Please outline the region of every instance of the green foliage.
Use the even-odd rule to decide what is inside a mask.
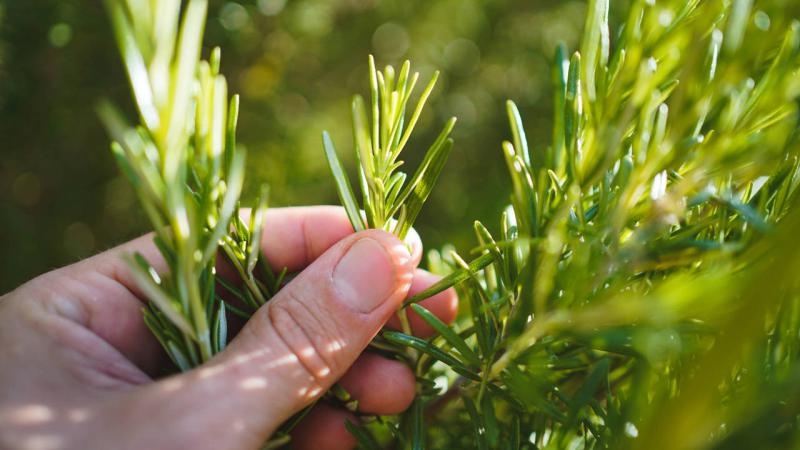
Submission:
[[[782,2],[637,0],[630,3],[627,18],[612,26],[609,0],[590,0],[580,50],[570,55],[566,45],[557,46],[553,63],[554,98],[551,143],[529,143],[521,114],[513,101],[506,104],[511,138],[500,146],[509,171],[510,205],[501,215],[496,232],[476,221],[474,257],[469,263],[454,251],[429,253],[429,267],[445,278],[403,304],[404,332],[384,331],[372,345],[410,364],[418,379],[418,396],[411,408],[398,417],[363,418],[366,425],[347,424],[363,448],[709,448],[783,448],[797,446],[800,404],[785,397],[797,389],[800,299],[794,275],[800,267],[793,231],[800,226],[797,99],[800,94],[800,24],[781,14]],[[160,278],[141,256],[132,257],[131,268],[152,302],[145,318],[179,367],[191,368],[221,349],[227,341],[225,303],[214,293],[217,281],[248,308],[226,307],[245,317],[275,294],[286,273],[271,273],[258,251],[265,199],[247,221],[237,214],[245,155],[234,141],[238,99],[228,100],[216,50],[208,62],[197,62],[206,6],[203,0],[189,0],[180,27],[155,26],[178,21],[180,3],[107,1],[142,124],[131,128],[110,106],[102,109],[122,171],[129,177],[156,232],[155,240],[170,267],[169,275]],[[322,143],[338,192],[355,229],[380,228],[405,237],[437,179],[451,150],[454,119],[447,123],[410,179],[398,171],[402,152],[437,79],[435,74],[412,111],[406,111],[418,77],[406,62],[397,74],[391,66],[379,72],[370,58],[370,104],[357,97],[352,102],[354,145],[358,163],[359,202],[327,132]],[[453,285],[459,293],[463,313],[454,325],[445,325],[417,302]],[[244,288],[216,279],[213,268],[218,248],[233,263]],[[410,336],[405,308],[410,308],[438,333],[428,340]],[[158,4],[163,12],[137,8]],[[346,402],[346,393],[329,394]]]
[[[502,215],[498,240],[481,224],[476,222],[477,258],[469,265],[456,254],[434,255],[433,265],[451,274],[440,283],[406,303],[439,333],[428,341],[395,332],[382,333],[387,342],[416,350],[405,358],[415,369],[421,385],[446,384],[447,390],[428,390],[415,404],[427,404],[429,421],[424,431],[408,426],[420,415],[412,408],[394,425],[413,442],[426,441],[432,448],[728,448],[745,438],[762,448],[796,446],[798,406],[762,393],[770,382],[791,383],[797,367],[797,324],[782,317],[797,306],[798,294],[793,275],[800,263],[790,243],[800,216],[795,206],[798,181],[797,98],[800,93],[800,23],[778,20],[765,30],[750,2],[633,2],[628,18],[611,37],[608,0],[592,0],[580,49],[570,57],[564,45],[557,47],[554,64],[555,98],[552,142],[544,148],[530,148],[519,111],[513,102],[507,102],[512,139],[502,145],[512,182],[511,207]],[[454,285],[467,312],[454,327],[447,327],[414,302]],[[744,47],[747,37],[759,43]]]
[[[410,74],[410,62],[406,61],[397,75],[393,66],[388,66],[382,71],[376,71],[374,59],[371,55],[369,59],[371,95],[371,127],[368,119],[363,98],[357,95],[352,99],[353,132],[357,157],[359,164],[359,178],[366,220],[365,224],[349,181],[342,168],[328,132],[323,133],[323,146],[337,186],[337,190],[355,230],[359,231],[368,228],[386,229],[404,238],[414,222],[442,170],[454,143],[449,137],[456,121],[455,117],[450,119],[435,141],[428,149],[423,160],[410,180],[406,184],[406,174],[397,170],[404,162],[397,159],[408,141],[439,75],[435,72],[422,94],[406,125],[407,106],[416,85],[419,73]]]
[[[152,301],[144,311],[144,320],[180,369],[187,370],[205,361],[224,348],[227,342],[226,304],[216,292],[215,262],[220,247],[235,268],[244,286],[241,291],[226,283],[227,290],[253,311],[263,304],[281,283],[262,262],[259,245],[266,205],[266,189],[247,225],[238,212],[239,198],[244,180],[245,152],[234,142],[239,103],[237,95],[228,100],[226,79],[219,74],[220,50],[214,49],[208,62],[199,59],[207,6],[206,0],[190,0],[186,6],[178,27],[181,2],[148,2],[108,0],[107,5],[142,126],[130,127],[109,103],[102,104],[99,112],[114,139],[112,150],[122,171],[130,180],[155,232],[154,239],[169,268],[168,274],[160,276],[142,255],[133,255],[129,265],[139,285]],[[258,265],[269,286],[257,280],[254,273]]]

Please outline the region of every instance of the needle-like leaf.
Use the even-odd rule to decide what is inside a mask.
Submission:
[[[429,355],[435,359],[449,366],[458,373],[472,380],[481,380],[476,374],[457,359],[426,341],[422,339],[402,333],[393,331],[386,331],[381,335],[390,342],[400,345],[410,347]]]
[[[458,269],[443,278],[428,288],[410,297],[404,303],[404,307],[413,304],[437,294],[457,284],[470,278],[470,272],[476,272],[486,267],[494,261],[494,255],[487,253],[470,262],[468,269]]]
[[[419,304],[411,304],[411,309],[433,328],[451,345],[460,353],[464,360],[464,362],[473,366],[480,366],[480,360],[476,354],[472,351],[464,340],[448,326],[441,321],[433,314]]]
[[[323,144],[328,162],[336,182],[337,191],[346,211],[351,223],[356,231],[360,231],[365,229],[360,213],[360,211],[348,179],[345,173],[337,155],[332,141],[328,133],[324,131],[323,136]]]

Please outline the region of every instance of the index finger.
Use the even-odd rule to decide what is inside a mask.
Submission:
[[[307,206],[301,207],[271,208],[266,210],[261,248],[263,253],[273,270],[280,271],[285,267],[290,273],[302,270],[336,243],[354,232],[344,208],[336,206]],[[142,298],[141,294],[126,266],[121,256],[134,252],[142,253],[145,258],[159,273],[167,271],[166,264],[153,242],[153,237],[151,233],[82,261],[70,267],[91,267],[93,271],[101,273],[114,279]],[[412,259],[415,265],[420,262],[423,244],[413,227],[409,232],[406,241],[410,246]],[[250,211],[244,208],[240,213],[245,222],[249,217]],[[86,273],[82,268],[78,273]],[[225,269],[218,265],[218,269]]]
[[[263,253],[273,270],[281,270],[285,267],[290,272],[302,270],[337,242],[355,232],[343,207],[334,206],[310,206],[305,207],[271,208],[266,211],[263,236],[261,246]],[[419,263],[422,251],[421,241],[413,228],[409,233],[406,242],[410,245],[412,258],[415,264]]]

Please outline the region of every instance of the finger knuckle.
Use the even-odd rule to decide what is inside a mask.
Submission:
[[[323,387],[331,383],[335,375],[341,371],[344,363],[338,355],[342,343],[341,334],[333,323],[320,315],[319,311],[308,305],[302,299],[294,297],[268,305],[267,316],[271,326],[283,343],[318,386]]]

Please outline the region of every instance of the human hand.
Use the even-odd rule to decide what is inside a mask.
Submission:
[[[437,277],[416,268],[422,251],[418,239],[409,247],[388,233],[372,229],[354,234],[342,208],[331,207],[270,209],[262,249],[272,266],[301,272],[249,320],[225,350],[198,369],[156,380],[170,365],[165,354],[143,322],[141,310],[145,303],[120,256],[138,250],[156,267],[165,267],[149,235],[88,259],[38,277],[0,298],[0,448],[85,449],[258,448],[284,421],[316,399],[337,381],[357,400],[361,413],[390,414],[402,412],[412,402],[415,391],[413,372],[404,364],[363,350],[385,323],[398,325],[393,315],[406,295],[426,289]],[[358,421],[350,412],[319,402],[293,431],[293,448],[342,449],[355,447],[355,442],[344,426],[345,420]],[[457,304],[454,292],[450,289],[422,303],[445,322],[454,320]],[[433,333],[419,317],[409,314],[413,331],[422,337]]]

